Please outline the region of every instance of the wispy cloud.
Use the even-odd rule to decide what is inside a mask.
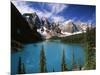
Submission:
[[[49,8],[51,8],[51,13],[56,14],[60,13],[61,12],[66,8],[68,7],[68,5],[62,4],[57,4],[51,3],[53,4],[48,4]]]
[[[55,22],[63,22],[69,19],[74,20],[72,21],[77,21],[78,20],[83,21],[89,23],[95,23],[95,15],[96,17],[95,12],[91,11],[91,14],[90,11],[89,11],[90,9],[88,6],[84,6],[84,9],[83,7],[81,8],[77,8],[75,5],[75,8],[73,4],[73,7],[70,8],[70,5],[65,4],[61,4],[60,2],[60,4],[56,3],[44,3],[38,2],[36,6],[36,3],[29,2],[27,1],[14,0],[12,1],[13,3],[21,13],[21,14],[28,13],[32,13],[36,12],[37,14],[40,18],[45,17]],[[87,10],[85,9],[89,9],[89,10],[85,11],[86,13],[86,15],[83,11],[82,13],[82,10]],[[91,10],[92,10],[96,11],[94,9],[96,8],[91,7]],[[91,17],[92,12],[93,14]],[[68,9],[69,8],[71,9]],[[91,16],[88,16],[89,15]]]
[[[36,11],[28,6],[30,5],[26,5],[28,4],[24,1],[12,1],[13,5],[14,4],[21,14],[26,13],[30,13]]]
[[[63,16],[56,15],[61,12],[66,8],[69,6],[63,4],[59,4],[49,3],[48,2],[47,7],[52,10],[48,11],[45,9],[45,6],[43,2],[41,5],[40,5],[42,10],[40,10],[29,6],[31,5],[27,4],[27,1],[13,1],[14,4],[21,13],[21,14],[26,13],[31,13],[35,12],[39,15],[40,19],[42,17],[52,18],[51,19],[56,22],[60,21],[61,22],[65,20]]]
[[[55,22],[61,22],[65,21],[65,18],[61,16],[54,16],[50,18]]]

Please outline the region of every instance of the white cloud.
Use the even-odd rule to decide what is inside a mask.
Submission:
[[[25,1],[12,1],[13,3],[19,11],[21,14],[26,13],[30,13],[35,11],[35,10],[29,7]]]
[[[21,13],[21,14],[26,13],[32,13],[36,12],[39,16],[40,18],[43,17],[51,18],[52,20],[52,21],[56,22],[60,21],[61,22],[65,20],[63,16],[56,15],[61,12],[66,8],[69,7],[63,4],[57,4],[51,3],[46,5],[52,10],[50,11],[48,11],[43,8],[45,7],[44,4],[42,4],[43,6],[40,7],[44,10],[40,11],[39,9],[35,9],[35,8],[29,6],[26,1],[12,1],[13,3]]]
[[[53,16],[52,19],[54,22],[64,22],[66,20],[61,16]]]
[[[13,3],[19,11],[21,14],[28,13],[32,13],[36,12],[39,16],[40,17],[44,16],[47,17],[46,15],[47,13],[46,14],[39,10],[34,8],[28,7],[30,6],[26,3],[28,2],[22,1],[12,1]]]
[[[62,4],[58,4],[54,3],[56,4],[53,3],[52,4],[48,4],[49,8],[51,8],[51,13],[55,14],[53,13],[57,14],[61,12],[66,8],[69,6],[67,5]]]

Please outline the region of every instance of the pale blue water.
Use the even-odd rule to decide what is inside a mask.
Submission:
[[[26,73],[38,73],[39,71],[39,65],[40,51],[42,46],[44,46],[44,48],[46,59],[46,65],[48,72],[52,72],[53,69],[57,72],[61,71],[61,61],[63,49],[65,50],[66,62],[68,68],[70,69],[71,67],[72,49],[74,53],[74,59],[75,57],[74,61],[76,64],[80,64],[83,65],[85,61],[85,55],[84,48],[80,45],[82,44],[65,44],[57,40],[53,40],[55,41],[47,41],[36,43],[28,44],[24,45],[23,51],[14,53],[11,54],[11,73],[15,73],[14,74],[16,73],[19,59],[19,55],[20,57],[21,55],[22,61],[25,65],[25,69]]]

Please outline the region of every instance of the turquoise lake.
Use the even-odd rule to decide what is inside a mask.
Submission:
[[[11,73],[15,74],[17,71],[18,64],[19,58],[20,56],[22,59],[22,61],[25,65],[25,69],[26,73],[38,73],[39,71],[39,66],[40,68],[39,63],[40,55],[40,51],[43,45],[44,49],[46,58],[46,64],[47,70],[48,72],[52,72],[53,68],[54,70],[54,71],[58,72],[61,71],[61,67],[62,55],[64,49],[65,51],[66,63],[68,68],[70,69],[72,66],[71,67],[72,55],[72,50],[74,54],[74,63],[77,64],[84,65],[85,61],[85,55],[84,46],[83,48],[82,44],[70,44],[66,43],[66,44],[59,41],[60,40],[55,40],[49,41],[51,40],[44,40],[46,41],[36,43],[26,44],[25,44],[23,49],[21,50],[23,51],[11,53]]]

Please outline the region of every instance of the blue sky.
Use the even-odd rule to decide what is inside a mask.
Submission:
[[[95,23],[96,19],[95,17],[96,13],[96,8],[95,6],[85,5],[80,5],[70,4],[52,3],[38,2],[23,1],[13,1],[14,4],[22,14],[25,13],[31,13],[36,12],[39,16],[40,18],[45,17],[47,17],[50,21],[59,22],[65,22],[65,21],[70,19],[74,21],[81,21],[83,22],[97,24]]]

